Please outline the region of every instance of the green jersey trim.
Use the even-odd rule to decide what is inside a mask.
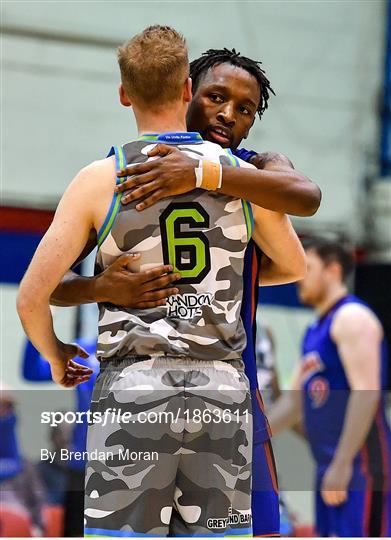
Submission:
[[[234,167],[238,167],[239,165],[239,164],[235,157],[232,153],[230,149],[224,148],[224,150],[231,163],[232,166]]]
[[[109,210],[107,214],[104,222],[98,233],[98,249],[100,247],[108,235],[113,225],[116,216],[120,208],[122,193],[114,193]],[[124,152],[122,147],[113,146],[108,156],[115,154],[116,170],[119,170],[125,167],[126,163]],[[126,177],[117,177],[116,182],[117,185],[125,181]]]
[[[242,205],[246,223],[248,240],[251,238],[253,232],[254,226],[254,221],[251,203],[242,199]]]
[[[138,141],[157,141],[158,139],[158,135],[146,134],[141,136],[136,139]]]
[[[243,199],[242,200],[242,205],[246,223],[248,241],[251,237],[253,232],[254,226],[254,221],[252,209],[251,204]],[[226,148],[224,149],[233,167],[240,167],[239,161],[233,154],[231,150]]]

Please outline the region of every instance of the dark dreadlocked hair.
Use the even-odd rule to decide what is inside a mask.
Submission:
[[[200,81],[201,76],[209,69],[219,64],[228,63],[241,68],[245,70],[253,76],[259,84],[261,97],[257,111],[260,119],[265,110],[268,108],[268,102],[270,95],[270,91],[274,96],[275,94],[265,73],[261,66],[262,62],[253,60],[242,55],[234,49],[230,50],[225,48],[223,49],[209,49],[197,59],[193,60],[190,64],[190,76],[193,82],[193,88],[196,89]]]

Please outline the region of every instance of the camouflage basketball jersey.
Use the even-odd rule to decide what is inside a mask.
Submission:
[[[239,358],[246,344],[246,337],[240,316],[243,282],[243,264],[245,249],[253,227],[251,207],[247,202],[218,193],[197,189],[189,193],[163,200],[140,212],[135,209],[137,202],[122,206],[119,195],[115,195],[105,221],[98,234],[98,250],[96,260],[96,273],[100,273],[123,253],[141,253],[135,271],[144,271],[162,264],[171,264],[182,276],[176,284],[180,293],[168,299],[166,305],[148,309],[128,309],[105,303],[99,304],[99,331],[97,355],[101,360],[117,357],[141,356],[154,357],[160,356],[189,357],[201,360],[229,360]],[[115,154],[117,170],[125,165],[143,162],[149,160],[147,153],[159,142],[173,144],[192,158],[208,160],[234,166],[250,166],[215,144],[203,141],[198,133],[168,133],[160,135],[146,135],[121,147],[113,147],[109,155]],[[117,182],[125,180],[118,177]]]

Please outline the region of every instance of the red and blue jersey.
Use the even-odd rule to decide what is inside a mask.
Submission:
[[[303,341],[302,391],[304,407],[304,420],[309,443],[317,466],[316,485],[317,492],[315,501],[317,533],[321,536],[384,536],[389,537],[391,533],[391,496],[389,483],[391,459],[391,433],[386,420],[384,394],[386,389],[388,354],[385,340],[381,346],[381,380],[382,396],[374,419],[364,444],[354,460],[352,478],[349,485],[348,500],[343,504],[334,508],[325,504],[320,493],[322,478],[335,453],[343,428],[350,391],[350,386],[337,348],[330,334],[331,325],[339,308],[350,303],[366,304],[354,296],[346,296],[336,303],[331,309],[308,328]]]
[[[350,386],[337,347],[330,334],[330,330],[336,313],[342,306],[351,303],[365,304],[355,296],[346,296],[340,300],[323,316],[314,322],[307,330],[303,341],[302,358],[304,417],[306,430],[309,442],[320,473],[325,469],[332,460],[342,432],[347,405],[350,393]],[[368,457],[379,470],[387,465],[390,457],[390,431],[386,421],[384,399],[383,395],[372,427],[362,452],[356,456],[356,465],[364,458],[363,453],[368,453]],[[386,390],[388,356],[386,344],[383,339],[381,350],[381,389]]]
[[[262,253],[254,241],[250,240],[245,253],[243,277],[243,296],[241,312],[241,316],[246,333],[247,343],[242,355],[245,367],[245,372],[250,382],[250,388],[252,397],[253,417],[253,434],[254,442],[267,440],[270,436],[270,429],[264,411],[263,401],[258,386],[255,345],[256,333],[256,314],[258,302],[259,278]]]
[[[256,313],[258,302],[258,297],[262,252],[253,240],[249,241],[245,254],[243,276],[243,297],[241,311],[241,315],[247,339],[247,345],[243,352],[243,359],[245,366],[245,372],[250,382],[250,387],[252,396],[253,416],[253,432],[254,442],[267,440],[271,435],[269,426],[264,411],[263,401],[258,387],[255,344],[256,342]],[[234,155],[245,161],[250,162],[251,158],[257,154],[255,151],[240,148],[233,151]]]

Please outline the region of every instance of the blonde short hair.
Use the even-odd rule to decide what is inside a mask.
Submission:
[[[156,106],[163,105],[181,99],[183,85],[189,75],[189,65],[187,44],[183,36],[175,30],[167,26],[154,25],[149,27],[120,46],[118,50],[118,59],[121,75],[122,84],[128,97],[141,105]]]

